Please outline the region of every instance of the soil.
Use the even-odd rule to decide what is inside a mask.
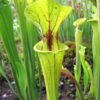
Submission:
[[[74,100],[75,98],[75,86],[71,81],[70,79],[66,78],[66,76],[62,75],[60,80],[59,87],[60,94],[59,95],[59,100]],[[4,78],[3,77],[0,81],[0,100],[18,100],[18,98],[17,98],[9,87],[8,84]],[[42,89],[42,96],[41,100],[47,100],[46,97],[46,93],[45,86],[43,86]],[[14,84],[14,82],[15,81],[11,80],[12,84]]]
[[[66,77],[67,76],[61,75],[59,86],[59,100],[75,100],[75,90],[76,92],[75,86],[71,81],[71,80]],[[5,79],[1,76],[0,77],[0,100],[18,100],[18,99],[9,87],[8,84]],[[63,63],[63,64],[65,68],[66,66],[73,75],[73,66],[75,63],[75,44],[73,43],[65,43],[71,48],[67,51],[66,52]],[[11,66],[9,65],[11,64],[7,63],[8,65],[7,74],[12,84],[15,86],[15,83],[12,76],[11,71],[9,67]],[[42,90],[42,96],[40,100],[47,100],[46,98],[46,94],[45,85],[43,85]],[[92,63],[92,59],[89,55],[90,58],[86,57],[87,59],[87,61],[88,59],[91,65]]]

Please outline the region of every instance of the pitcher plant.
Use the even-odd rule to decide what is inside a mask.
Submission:
[[[98,19],[96,18],[93,19],[88,21],[91,23],[93,29],[93,33],[92,46],[93,56],[93,60],[94,70],[93,68],[94,74],[94,86],[96,86],[95,90],[94,88],[95,96],[96,100],[100,100],[100,94],[99,96],[100,92],[100,62],[99,64],[100,60],[100,55],[99,57],[100,53],[100,37],[98,27]]]
[[[58,39],[58,30],[61,23],[71,12],[72,10],[72,8],[68,6],[64,6],[58,3],[53,0],[38,0],[34,2],[27,6],[25,10],[25,14],[27,18],[28,19],[32,21],[34,25],[39,26],[42,31],[42,40],[38,43],[35,45],[34,49],[38,54],[42,69],[42,70],[44,77],[46,87],[47,95],[47,99],[50,100],[58,100],[58,87],[59,83],[60,75],[62,69],[62,65],[63,57],[65,52],[68,48],[65,44],[61,43]]]

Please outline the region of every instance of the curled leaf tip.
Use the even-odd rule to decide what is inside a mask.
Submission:
[[[77,27],[78,27],[86,21],[86,18],[80,18],[76,20],[73,25]]]

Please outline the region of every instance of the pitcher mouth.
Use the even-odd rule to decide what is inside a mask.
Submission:
[[[39,42],[34,46],[34,50],[37,52],[45,53],[43,52],[48,53],[55,53],[64,51],[68,49],[68,46],[60,42],[58,43],[59,47],[59,50],[55,51],[43,50],[41,50],[43,43],[41,40],[40,42]]]
[[[95,18],[92,19],[88,20],[88,22],[97,22],[99,20]]]

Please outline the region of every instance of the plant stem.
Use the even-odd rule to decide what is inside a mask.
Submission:
[[[97,81],[97,83],[95,82],[95,85],[98,86],[96,87],[97,88],[95,92],[96,100],[100,100],[100,64],[98,60],[100,60],[100,56],[95,63],[97,63],[98,66],[93,66],[97,68],[95,70],[97,70],[97,71],[95,71],[95,74],[94,74],[95,76],[94,76],[94,81]],[[98,14],[98,36],[99,36],[99,40],[95,40],[98,41],[99,44],[100,44],[100,0],[97,0],[97,14]],[[96,48],[100,48],[98,46],[100,46],[98,45]],[[98,78],[98,81],[96,79]],[[98,52],[97,54],[99,54]],[[96,76],[96,74],[98,75]],[[93,51],[96,52],[96,51]],[[96,78],[96,77],[98,77]],[[97,33],[96,33],[97,34]],[[100,50],[100,49],[99,49]],[[97,55],[98,56],[98,55]],[[94,59],[95,59],[95,58]]]

